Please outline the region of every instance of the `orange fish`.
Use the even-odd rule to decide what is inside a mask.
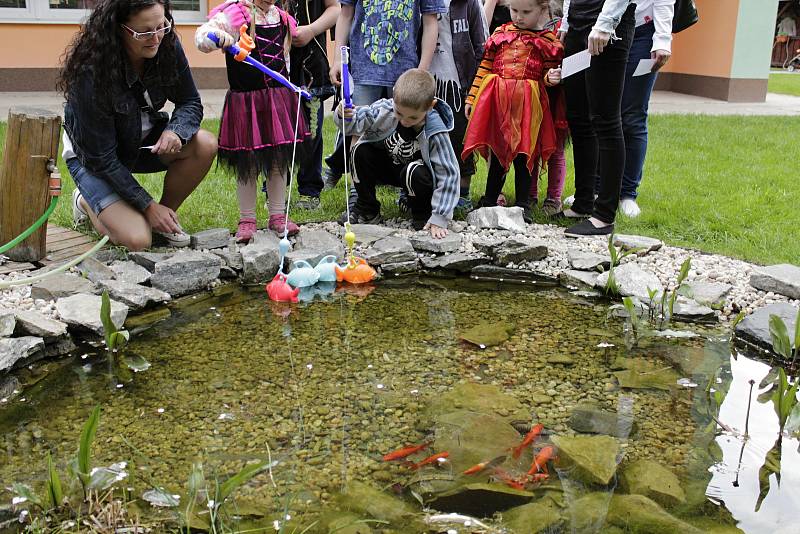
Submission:
[[[540,434],[544,428],[542,424],[537,424],[528,432],[520,444],[512,449],[512,455],[515,459],[519,457],[524,449],[533,443]]]
[[[494,471],[494,475],[496,479],[515,489],[524,490],[525,486],[525,482],[514,478],[507,472],[499,467],[495,467]]]
[[[405,458],[410,455],[420,451],[430,446],[431,442],[427,442],[417,445],[408,446],[395,451],[389,453],[383,456],[383,461],[390,461],[397,460]]]
[[[414,469],[418,469],[426,465],[430,464],[439,463],[439,460],[443,460],[449,457],[449,452],[444,451],[430,456],[424,459],[418,463],[411,466]]]
[[[488,468],[496,466],[502,464],[505,460],[507,456],[503,455],[488,461],[481,462],[469,468],[462,473],[468,475],[475,474],[480,472]]]
[[[358,257],[353,257],[343,269],[337,265],[335,268],[338,283],[344,281],[354,284],[359,284],[372,281],[377,275],[376,271],[362,258]]]
[[[532,483],[540,483],[548,479],[549,478],[549,474],[545,473],[537,473],[529,477]]]
[[[531,477],[540,472],[547,474],[548,473],[546,465],[548,461],[555,458],[555,452],[552,446],[545,446],[534,459],[530,469],[527,474]]]

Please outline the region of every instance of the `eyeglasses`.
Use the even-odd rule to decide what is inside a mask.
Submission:
[[[171,31],[172,27],[170,23],[166,22],[164,27],[158,29],[154,31],[143,32],[139,32],[135,31],[126,25],[121,23],[121,26],[127,30],[130,34],[134,40],[141,41],[146,41],[151,39],[154,37],[160,38],[162,37]]]

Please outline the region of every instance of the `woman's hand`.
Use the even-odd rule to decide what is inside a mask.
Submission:
[[[301,47],[305,46],[311,42],[315,35],[310,25],[304,25],[302,26],[298,26],[295,33],[292,37],[292,46],[297,47]]]
[[[651,59],[655,60],[655,63],[652,69],[652,72],[656,72],[662,68],[669,60],[671,56],[671,52],[667,50],[658,49],[651,52]]]
[[[611,33],[593,29],[588,36],[588,49],[591,55],[594,56],[601,54],[610,41]]]
[[[151,152],[156,154],[163,155],[174,154],[179,153],[183,145],[180,138],[174,131],[168,130],[164,130],[156,144],[152,147]]]
[[[182,232],[176,213],[171,209],[154,201],[145,208],[144,214],[148,223],[154,230],[162,232],[173,233]]]

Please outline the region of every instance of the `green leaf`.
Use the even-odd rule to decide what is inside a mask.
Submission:
[[[788,330],[784,322],[780,316],[771,313],[769,320],[769,329],[774,351],[785,358],[791,358],[791,342],[789,338]]]
[[[125,470],[126,462],[119,462],[107,467],[101,467],[93,469],[90,474],[90,479],[87,488],[97,490],[105,490],[111,487],[116,483],[121,481],[127,478],[128,474]]]
[[[64,496],[60,479],[49,451],[47,455],[48,472],[47,491],[51,506],[54,508],[59,508],[63,502]]]
[[[113,333],[109,336],[110,340],[109,349],[112,351],[118,351],[122,349],[126,345],[129,340],[130,335],[127,330],[120,330]]]
[[[121,357],[121,361],[126,367],[135,372],[141,372],[146,370],[150,368],[151,364],[143,357],[137,354],[127,354]]]
[[[41,499],[36,495],[31,487],[25,484],[17,483],[12,483],[10,490],[22,501],[14,502],[13,500],[11,504],[21,504],[22,502],[27,501],[36,506],[44,509]]]
[[[735,330],[736,326],[745,318],[746,314],[745,310],[741,310],[733,320],[731,324],[731,330]]]
[[[89,418],[83,428],[80,438],[78,457],[78,473],[85,487],[89,483],[89,475],[91,468],[91,446],[95,436],[100,416],[100,406],[98,405],[93,410]]]
[[[800,352],[800,310],[799,308],[795,323],[794,346],[794,358],[796,358]]]
[[[205,479],[203,471],[202,463],[193,463],[191,472],[187,481],[187,488],[189,495],[193,497],[199,493],[205,486]]]
[[[111,319],[111,312],[110,299],[107,290],[104,290],[101,297],[101,304],[100,317],[104,332],[106,346],[109,350],[113,350],[113,343],[112,336],[117,330]]]
[[[180,504],[179,497],[172,494],[162,487],[158,487],[145,491],[142,495],[142,499],[143,499],[155,507],[175,507]]]
[[[770,476],[775,474],[778,485],[780,485],[781,471],[781,453],[782,439],[779,438],[771,450],[766,454],[764,462],[759,471],[759,495],[755,507],[755,511],[758,512],[760,507],[770,490]]]
[[[270,466],[269,461],[260,462],[246,465],[244,468],[221,484],[219,489],[218,498],[220,503],[227,499],[236,489]]]
[[[676,287],[679,287],[688,275],[691,265],[691,258],[687,257],[682,264],[677,281]]]

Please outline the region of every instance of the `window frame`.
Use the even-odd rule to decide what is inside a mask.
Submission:
[[[87,9],[51,8],[48,0],[26,0],[26,8],[0,8],[0,23],[64,24],[78,24],[85,21],[91,10]],[[208,0],[199,0],[199,11],[172,10],[172,14],[176,25],[191,25],[205,22],[208,11]]]

